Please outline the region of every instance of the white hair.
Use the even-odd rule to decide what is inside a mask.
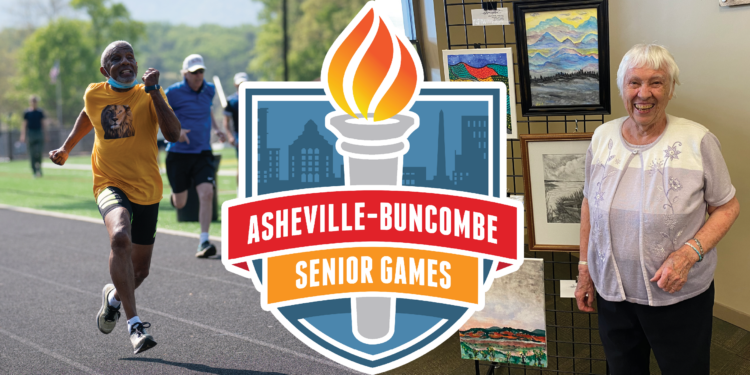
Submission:
[[[116,47],[121,46],[119,45],[124,45],[128,46],[132,51],[133,49],[132,45],[128,42],[123,40],[118,40],[120,41],[115,41],[111,43],[106,47],[102,53],[101,58],[101,66],[105,68],[105,64],[109,58],[112,51]]]
[[[637,44],[626,53],[621,62],[617,74],[617,86],[622,96],[625,77],[627,71],[632,68],[638,68],[645,67],[656,70],[664,70],[668,75],[668,95],[673,94],[674,85],[680,85],[679,76],[679,69],[671,53],[664,46],[653,44]]]

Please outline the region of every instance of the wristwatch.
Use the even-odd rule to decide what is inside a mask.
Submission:
[[[160,85],[156,84],[157,85],[149,86],[145,86],[145,92],[148,93],[151,91],[155,90],[159,90],[161,88]]]

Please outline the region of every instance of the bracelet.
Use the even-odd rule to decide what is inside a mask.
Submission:
[[[699,240],[695,237],[693,237],[693,239],[699,247],[700,251],[700,252],[702,255],[706,253],[705,252],[702,246],[702,245]]]
[[[588,262],[586,261],[579,261],[579,263],[577,264],[582,265],[588,265]]]
[[[689,246],[698,254],[699,258],[700,259],[696,262],[701,262],[703,258],[702,254],[691,244],[688,242],[684,243]]]

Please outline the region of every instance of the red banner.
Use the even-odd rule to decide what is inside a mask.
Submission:
[[[232,259],[290,249],[320,245],[361,242],[385,242],[424,245],[462,250],[515,259],[517,254],[517,208],[490,200],[445,194],[409,191],[373,190],[348,190],[340,191],[311,193],[302,191],[297,195],[265,199],[229,207],[227,219],[229,238],[227,259]]]

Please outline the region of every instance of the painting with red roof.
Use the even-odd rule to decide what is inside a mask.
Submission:
[[[443,50],[445,76],[445,80],[453,82],[502,82],[506,85],[508,97],[506,105],[507,112],[506,131],[508,139],[517,139],[515,87],[512,50],[508,48],[494,48],[488,49]]]

